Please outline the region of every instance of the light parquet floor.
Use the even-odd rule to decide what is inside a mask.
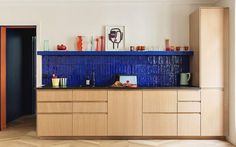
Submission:
[[[0,132],[0,147],[234,147],[229,143],[224,141],[216,140],[55,140],[41,139],[36,136],[35,125],[35,118],[31,116],[25,116],[9,124],[6,130]]]

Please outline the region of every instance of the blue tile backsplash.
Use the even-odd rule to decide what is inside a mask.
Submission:
[[[178,86],[179,84],[179,72],[189,72],[189,56],[157,56],[159,55],[151,56],[91,56],[42,56],[42,62],[43,84],[47,85],[51,85],[51,78],[53,73],[57,74],[60,77],[64,77],[68,78],[68,85],[75,86],[84,85],[88,74],[92,81],[92,70],[94,69],[95,72],[96,86],[108,86],[113,84],[115,80],[116,75],[137,75],[138,82],[138,86],[152,87],[163,86],[161,87]]]

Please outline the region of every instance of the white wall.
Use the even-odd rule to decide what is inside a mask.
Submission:
[[[229,101],[229,133],[228,140],[234,144],[236,145],[236,110],[235,91],[235,69],[236,69],[235,66],[236,66],[235,61],[236,54],[235,49],[235,1],[233,0],[221,0],[215,5],[229,7],[230,9],[230,38],[229,61]]]
[[[103,29],[105,25],[126,25],[126,46],[143,44],[147,46],[155,46],[164,47],[164,39],[169,38],[174,45],[188,45],[189,39],[189,14],[200,6],[208,4],[206,1],[200,0],[169,0],[164,1],[160,0],[147,1],[143,0],[125,2],[125,0],[121,1],[99,1],[95,0],[86,2],[82,0],[71,0],[67,3],[64,1],[58,0],[58,3],[53,3],[53,0],[38,2],[34,3],[30,1],[17,2],[15,1],[12,2],[0,0],[0,25],[29,24],[36,24],[38,27],[37,31],[38,43],[38,50],[41,50],[43,45],[43,40],[49,40],[50,48],[51,50],[55,49],[56,45],[64,42],[70,50],[75,50],[75,40],[76,36],[81,35],[87,36],[103,34]],[[37,82],[39,86],[41,82],[41,64],[40,57],[38,57],[37,74]]]

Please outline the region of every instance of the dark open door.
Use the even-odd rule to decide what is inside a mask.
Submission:
[[[29,100],[30,99],[25,99],[21,101],[21,106],[18,105],[19,101],[19,95],[18,97],[17,93],[24,93],[22,97],[26,98],[27,97],[35,97],[36,75],[36,62],[36,26],[1,26],[0,29],[1,34],[0,35],[0,61],[1,65],[0,69],[1,73],[0,78],[0,96],[1,94],[0,101],[0,108],[1,122],[0,126],[1,130],[5,129],[7,125],[7,122],[13,120],[19,116],[21,112],[23,114],[25,113],[30,114],[35,112],[35,99]],[[26,41],[30,44],[26,46],[24,45],[20,47],[17,44],[17,36],[19,33],[23,39],[24,37],[24,41],[19,44],[25,44],[24,42]],[[24,71],[24,73],[18,74],[23,76],[14,77],[15,76],[10,74],[15,71],[13,69],[19,69],[18,72]],[[19,83],[25,80],[29,80],[30,82],[23,84],[14,83],[15,81],[11,79],[12,75],[15,79],[18,78]],[[23,56],[19,57],[21,60],[19,66],[17,62],[19,50],[20,49]],[[29,36],[24,34],[30,33],[33,28],[35,31],[35,35]],[[20,65],[29,64],[27,68],[20,66]],[[16,61],[17,65],[12,65],[11,62]],[[24,107],[28,104],[33,106],[31,107]],[[16,59],[10,55],[17,55]],[[32,58],[24,58],[28,56],[32,56]],[[13,31],[17,29],[17,34]],[[11,45],[11,39],[13,42]],[[17,97],[18,99],[12,99]],[[17,87],[18,84],[18,88]]]

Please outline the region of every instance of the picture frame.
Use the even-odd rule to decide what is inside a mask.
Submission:
[[[116,26],[115,25],[113,26],[105,26],[105,51],[124,51],[125,49],[125,26],[120,25]]]

